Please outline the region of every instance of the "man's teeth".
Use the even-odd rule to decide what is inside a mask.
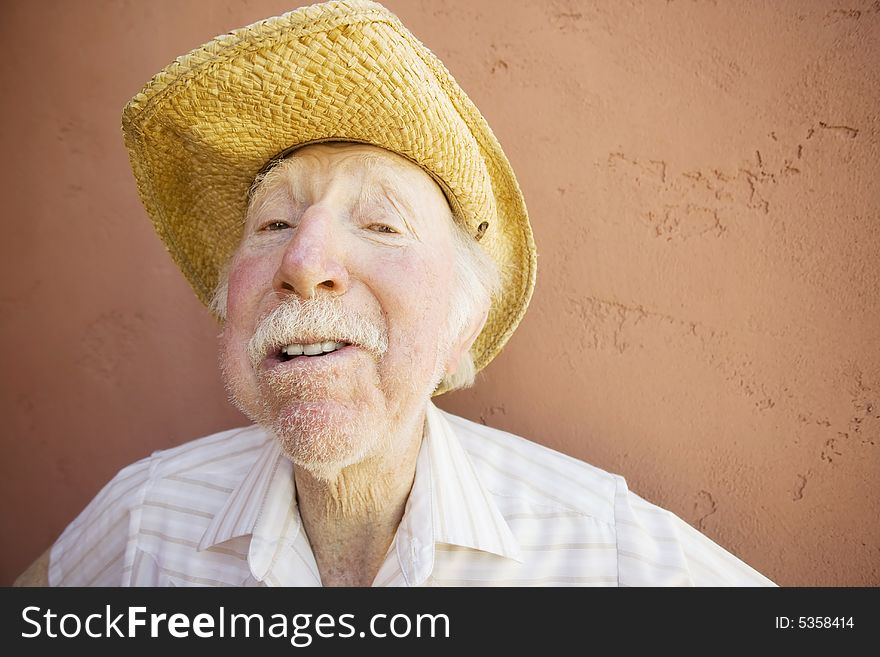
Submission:
[[[305,355],[312,356],[324,353],[329,353],[347,346],[345,342],[325,341],[311,344],[291,344],[282,348],[281,352],[290,356],[294,356]]]

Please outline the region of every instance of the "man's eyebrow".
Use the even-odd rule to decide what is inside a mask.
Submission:
[[[248,206],[246,218],[256,215],[261,215],[267,212],[273,212],[278,205],[296,198],[297,192],[296,188],[297,184],[302,178],[302,171],[304,163],[294,158],[287,158],[278,162],[256,178],[248,193]],[[283,194],[283,198],[279,200],[278,195],[279,189]]]
[[[367,190],[368,194],[373,195],[378,192],[384,195],[391,203],[395,210],[405,216],[415,216],[415,211],[407,194],[401,190],[400,185],[392,178],[381,177],[368,182],[364,185],[364,189]]]
[[[379,202],[380,195],[386,199],[404,222],[409,230],[416,233],[411,221],[419,216],[415,211],[408,194],[401,189],[401,168],[396,164],[387,162],[384,158],[370,154],[365,154],[360,157],[367,171],[367,180],[362,187],[363,193],[358,203],[361,210],[366,205]]]

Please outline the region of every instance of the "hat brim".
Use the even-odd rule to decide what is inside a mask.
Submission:
[[[155,76],[124,108],[122,126],[139,193],[160,238],[202,302],[209,305],[221,271],[240,241],[251,184],[268,162],[298,146],[325,141],[348,141],[372,144],[397,153],[419,165],[440,184],[457,216],[473,235],[482,232],[480,244],[498,265],[502,292],[493,302],[486,324],[470,350],[477,370],[482,369],[507,342],[526,310],[536,279],[536,251],[523,197],[508,161],[486,121],[439,60],[380,4],[362,2],[333,2],[304,8],[224,34],[178,59]]]

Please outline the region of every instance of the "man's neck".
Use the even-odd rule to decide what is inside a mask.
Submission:
[[[317,478],[299,466],[295,466],[297,500],[304,527],[313,551],[324,586],[370,586],[383,562],[402,518],[415,475],[415,469],[425,420],[423,414],[420,420],[392,442],[399,448],[343,469],[330,480]]]

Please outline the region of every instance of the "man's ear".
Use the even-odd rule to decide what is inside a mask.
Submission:
[[[457,343],[453,345],[448,358],[446,372],[447,376],[453,374],[457,371],[463,356],[467,353],[482,330],[487,320],[488,314],[488,308],[475,318],[463,333],[461,338]]]

